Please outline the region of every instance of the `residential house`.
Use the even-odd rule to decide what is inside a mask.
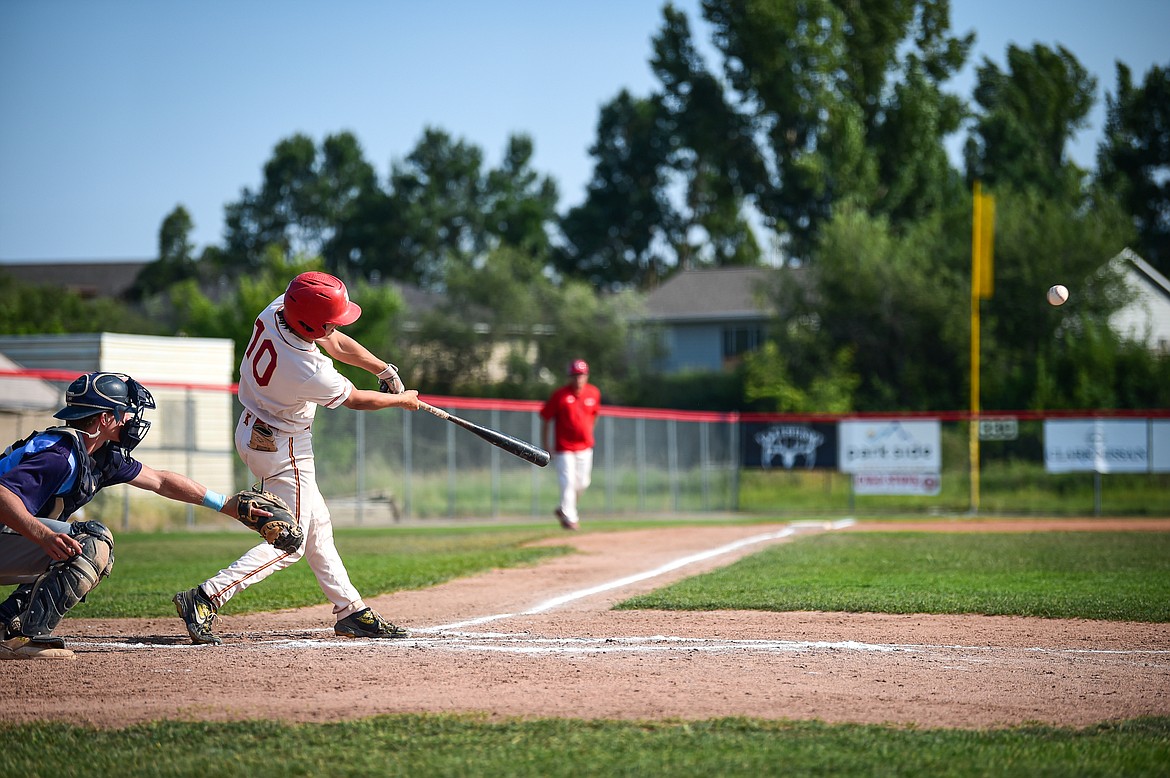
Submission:
[[[1110,326],[1123,337],[1144,343],[1151,350],[1164,355],[1170,355],[1170,281],[1134,252],[1127,248],[1112,259],[1110,264],[1120,272],[1129,293],[1126,304],[1110,318]]]
[[[734,267],[726,268],[679,271],[646,296],[643,322],[658,327],[662,333],[666,355],[657,367],[666,374],[687,371],[720,371],[731,368],[746,354],[763,344],[769,322],[774,315],[767,291],[768,282],[778,271],[772,268]]]

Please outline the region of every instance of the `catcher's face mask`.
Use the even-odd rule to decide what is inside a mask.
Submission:
[[[120,437],[120,442],[127,450],[131,450],[142,442],[152,423],[143,418],[144,411],[148,408],[152,409],[156,407],[155,400],[149,391],[138,382],[128,376],[124,376],[127,385],[130,403]]]

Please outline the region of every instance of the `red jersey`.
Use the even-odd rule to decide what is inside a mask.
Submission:
[[[573,385],[563,386],[553,392],[540,411],[541,418],[547,421],[552,420],[555,425],[555,451],[579,451],[594,448],[594,425],[600,410],[600,392],[594,385],[586,384],[578,395]]]

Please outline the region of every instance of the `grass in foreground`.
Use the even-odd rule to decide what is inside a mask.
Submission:
[[[467,716],[387,716],[340,724],[290,725],[271,722],[211,723],[162,722],[115,731],[48,724],[0,726],[0,770],[4,775],[117,776],[290,776],[315,775],[509,776],[838,775],[863,776],[1032,776],[1036,775],[1127,776],[1163,775],[1170,758],[1170,718],[1150,718],[1077,729],[1034,727],[984,731],[900,729],[878,726],[723,719],[686,723],[589,722],[568,720],[514,720],[492,723]]]
[[[618,607],[681,610],[737,609],[783,611],[834,611],[900,613],[966,613],[1159,622],[1170,622],[1170,533],[910,533],[846,533],[812,536],[766,550],[721,569],[624,602]]]

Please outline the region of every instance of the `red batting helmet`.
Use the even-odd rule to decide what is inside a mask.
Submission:
[[[589,374],[589,368],[587,363],[584,360],[578,359],[571,362],[568,369],[568,376],[585,375]]]
[[[290,283],[284,295],[284,319],[293,331],[309,340],[315,340],[324,336],[326,325],[347,325],[357,320],[361,314],[361,307],[350,301],[345,284],[339,279],[324,272],[307,272],[296,276]]]

